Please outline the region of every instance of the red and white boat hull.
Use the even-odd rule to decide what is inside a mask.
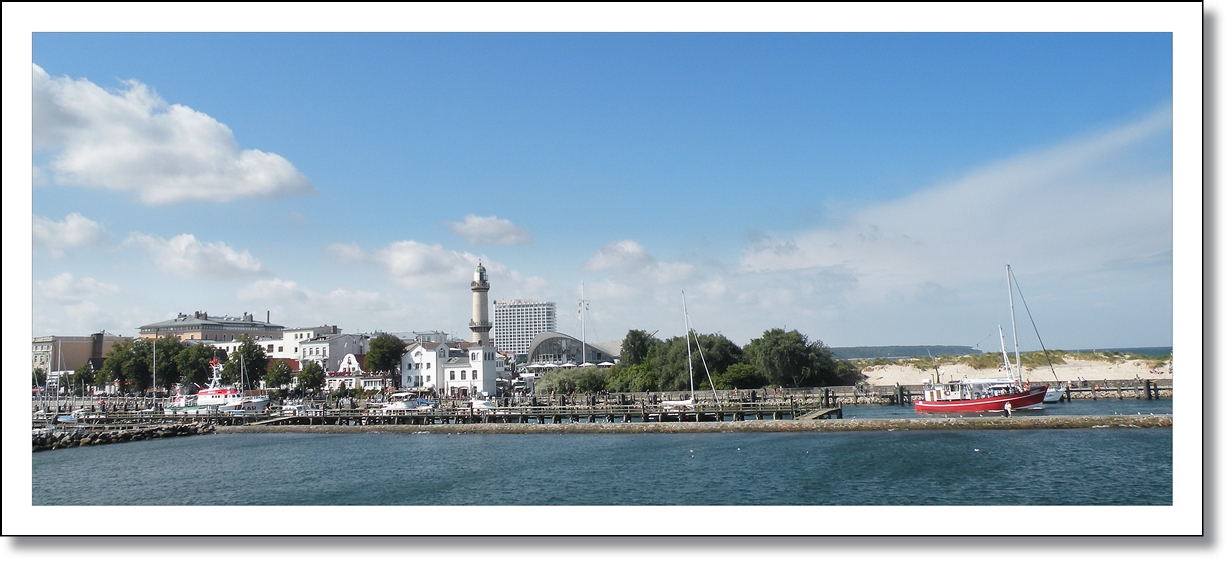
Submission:
[[[1032,388],[1025,392],[971,399],[927,400],[914,401],[915,411],[936,413],[953,412],[989,412],[1004,411],[1009,402],[1011,410],[1017,410],[1041,404],[1045,396],[1048,385],[1037,388]]]

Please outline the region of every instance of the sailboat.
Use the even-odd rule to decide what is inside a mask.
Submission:
[[[965,378],[941,383],[938,379],[933,383],[926,383],[923,390],[923,399],[913,403],[917,412],[991,412],[1002,411],[1009,415],[1010,411],[1035,407],[1041,404],[1048,389],[1047,385],[1035,389],[1023,383],[1017,334],[1014,323],[1013,287],[1010,266],[1007,265],[1008,292],[1010,303],[1014,343],[1015,365],[1011,364],[1005,346],[1004,335],[999,325],[999,331],[1003,365],[1008,375],[1002,378],[972,379]]]
[[[662,406],[667,410],[693,410],[696,404],[695,395],[694,374],[693,361],[691,349],[691,337],[693,329],[690,323],[689,316],[686,305],[685,292],[683,290],[683,303],[686,334],[688,365],[688,369],[690,384],[690,389],[689,398],[685,400],[670,400],[662,401]],[[710,384],[713,388],[714,401],[716,397],[716,392],[706,365],[706,361],[703,357],[702,350],[698,343],[698,336],[696,335],[695,340],[698,351]]]

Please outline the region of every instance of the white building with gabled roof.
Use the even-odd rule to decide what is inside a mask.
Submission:
[[[359,355],[365,355],[368,351],[370,336],[365,334],[328,334],[301,341],[298,346],[301,354],[300,363],[304,365],[308,362],[314,362],[320,365],[326,373],[337,371],[346,355],[350,354]]]

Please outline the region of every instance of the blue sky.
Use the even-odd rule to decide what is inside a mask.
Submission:
[[[1173,344],[1173,42],[1167,33],[973,33],[381,34],[43,33],[34,35],[33,334],[135,333],[135,327],[197,310],[234,315],[248,311],[288,326],[336,324],[348,331],[446,330],[466,336],[469,274],[479,258],[491,269],[492,299],[531,298],[558,302],[560,330],[579,335],[574,311],[581,281],[590,304],[589,338],[615,339],[631,328],[681,335],[681,290],[686,290],[693,326],[745,343],[769,327],[795,328],[832,345],[955,344],[997,348],[989,335],[1009,320],[1003,265],[1011,263],[1048,347],[1069,348]]]

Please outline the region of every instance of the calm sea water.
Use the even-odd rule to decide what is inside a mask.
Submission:
[[[1172,504],[1172,429],[1107,428],[1074,430],[918,431],[826,433],[736,433],[617,435],[561,434],[548,435],[346,434],[238,434],[197,436],[33,453],[34,505],[791,505],[1115,505]]]

